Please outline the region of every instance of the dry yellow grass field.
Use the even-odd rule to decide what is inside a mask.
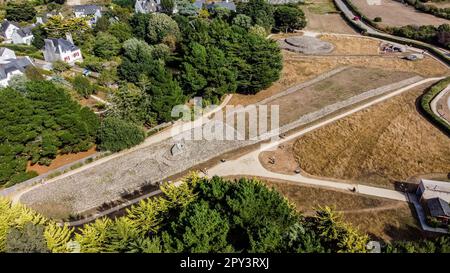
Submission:
[[[267,89],[261,91],[254,95],[248,95],[234,94],[229,104],[232,105],[246,105],[255,103],[273,95],[283,91],[291,86],[314,78],[326,72],[334,69],[340,66],[355,66],[384,69],[389,71],[406,72],[413,72],[425,77],[431,77],[449,74],[448,69],[443,65],[437,61],[429,57],[413,62],[402,59],[397,55],[386,55],[378,54],[378,50],[379,42],[370,38],[335,35],[323,35],[322,39],[333,43],[336,48],[329,56],[303,56],[300,54],[283,50],[283,69],[281,73],[280,79]],[[299,35],[300,34],[291,34],[287,36]],[[362,56],[353,56],[355,55],[364,55]]]
[[[403,181],[418,174],[437,173],[450,173],[450,138],[444,134],[418,113],[415,102],[427,86],[422,86],[350,116],[314,131],[297,140],[294,146],[294,152],[299,165],[308,173],[317,176],[348,180],[392,188],[395,181]]]
[[[290,182],[270,180],[264,182],[269,186],[274,188],[281,193],[291,202],[296,206],[297,210],[301,212],[305,215],[313,215],[316,208],[320,206],[330,206],[343,213],[344,220],[350,223],[361,231],[367,233],[373,238],[385,240],[417,239],[422,235],[417,221],[412,210],[407,203],[378,198],[375,198],[347,192],[296,184]]]

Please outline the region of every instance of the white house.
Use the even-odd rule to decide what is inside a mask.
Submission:
[[[101,16],[102,16],[101,11],[101,7],[100,7],[96,5],[76,5],[78,6],[73,6],[73,11],[76,18],[87,17],[89,18],[88,23],[91,26],[96,23]]]
[[[12,38],[13,33],[17,30],[21,28],[20,27],[17,23],[9,22],[8,20],[4,20],[1,24],[0,29],[0,35],[4,38],[5,42],[10,42]]]
[[[34,37],[32,30],[35,27],[33,26],[29,26],[21,28],[15,30],[12,35],[12,43],[15,44],[25,44],[30,45]]]
[[[67,35],[67,39],[59,38],[57,39],[53,38],[49,39],[45,39],[44,56],[45,61],[50,62],[54,62],[59,60],[70,64],[74,64],[76,62],[82,62],[83,60],[82,56],[81,51],[77,46],[75,46],[70,35]]]
[[[33,63],[29,57],[24,57],[17,59],[15,54],[12,50],[5,48],[0,48],[0,87],[7,87],[11,78],[17,75],[22,75],[25,73],[25,69],[29,66],[33,66]]]

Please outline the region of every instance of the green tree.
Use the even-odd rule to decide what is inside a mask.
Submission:
[[[133,29],[133,33],[135,37],[142,40],[146,40],[148,31],[151,14],[137,13],[135,13],[131,18],[129,22],[132,29]]]
[[[133,31],[129,24],[122,22],[118,22],[113,24],[109,27],[108,32],[116,38],[122,43],[127,40],[132,38],[133,34]]]
[[[274,11],[274,7],[265,0],[250,0],[247,2],[242,2],[238,3],[237,8],[237,12],[248,16],[252,18],[253,24],[257,24],[263,27],[268,31],[270,31],[274,25],[274,16],[273,18]]]
[[[99,57],[109,59],[112,57],[117,56],[120,50],[121,46],[121,45],[118,39],[114,36],[108,33],[104,33],[100,32],[96,37],[93,50],[94,50],[95,55]]]
[[[46,32],[43,26],[42,25],[38,25],[32,29],[33,36],[32,45],[39,49],[43,48],[45,44],[44,40],[47,36]]]
[[[145,138],[145,132],[140,128],[132,123],[127,122],[115,117],[108,117],[103,120],[101,125],[99,134],[98,138],[99,142],[99,149],[115,152],[125,149],[130,148],[142,142]]]
[[[203,45],[196,43],[192,43],[189,47],[189,51],[185,54],[183,66],[183,72],[182,76],[184,88],[192,95],[198,95],[203,96],[207,99],[212,99],[214,103],[225,94],[235,92],[237,86],[236,83],[237,72],[233,68],[229,59],[228,59],[223,51],[213,46],[205,47]]]
[[[282,56],[280,50],[275,41],[263,37],[259,35],[251,34],[247,34],[249,35],[241,36],[240,41],[232,50],[232,55],[239,58],[236,60],[244,60],[242,61],[236,61],[237,71],[239,71],[237,79],[238,88],[236,89],[241,93],[250,94],[254,94],[261,90],[270,86],[270,84],[279,79],[282,66]]]
[[[159,122],[165,122],[173,120],[175,117],[171,117],[171,112],[174,106],[179,105],[183,105],[185,102],[185,98],[181,89],[177,81],[173,79],[171,72],[166,69],[160,62],[154,69],[151,76],[150,74],[151,83],[146,89],[150,99],[150,110],[153,115],[153,119]]]
[[[286,6],[280,6],[276,8],[274,13],[275,25],[275,29],[279,31],[288,32],[292,32],[292,31],[304,28],[306,25],[306,20],[303,11],[298,8],[294,7]]]
[[[161,0],[161,4],[162,12],[163,12],[170,15],[171,14],[173,13],[173,10],[175,6],[175,0]]]
[[[101,16],[97,21],[94,27],[94,32],[98,33],[99,32],[104,32],[108,31],[108,30],[110,26],[110,21],[108,17],[109,16]]]
[[[233,18],[232,22],[233,24],[246,29],[248,30],[252,25],[252,18],[244,14],[239,14],[234,18]]]
[[[149,98],[147,94],[142,89],[138,87],[133,84],[128,84],[120,87],[114,94],[112,98],[112,108],[109,114],[118,117],[124,120],[139,124],[150,121],[151,117],[149,110]]]
[[[169,231],[163,233],[162,236],[164,243],[164,249],[169,252],[209,253],[231,252],[234,250],[227,240],[229,229],[228,219],[214,209],[210,209],[206,201],[199,201],[201,202],[191,204],[184,209],[170,227]]]
[[[52,70],[58,73],[60,73],[66,71],[70,69],[70,65],[65,62],[58,60],[52,63]]]
[[[21,2],[9,1],[6,6],[6,19],[10,21],[20,22],[21,21],[30,21],[35,17],[36,13],[36,11],[31,2],[25,1]]]
[[[44,226],[40,225],[35,225],[31,222],[27,222],[23,228],[12,228],[9,232],[6,239],[6,253],[45,253],[49,252],[46,243],[44,236]]]
[[[146,35],[146,40],[151,44],[165,43],[169,39],[173,39],[177,40],[180,35],[180,31],[177,23],[169,16],[165,14],[161,13],[153,13],[150,17],[148,23],[148,27]],[[171,44],[166,44],[170,47],[174,46]]]
[[[81,75],[78,75],[74,78],[73,83],[73,87],[76,92],[80,95],[86,98],[87,98],[94,92],[94,88],[89,79]]]

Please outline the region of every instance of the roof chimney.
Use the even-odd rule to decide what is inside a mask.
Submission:
[[[66,33],[66,40],[73,44],[74,44],[71,33]]]

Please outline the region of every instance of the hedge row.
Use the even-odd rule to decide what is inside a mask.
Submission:
[[[420,11],[426,13],[442,18],[446,19],[450,19],[450,8],[439,8],[435,6],[431,5],[427,5],[422,2],[426,2],[428,1],[410,0],[405,0],[405,2],[415,8],[415,9]],[[445,2],[443,1],[436,1],[439,2]]]
[[[450,135],[450,125],[432,111],[430,103],[436,96],[450,84],[450,77],[447,77],[447,78],[440,81],[428,89],[422,97],[420,103],[421,103],[421,107],[422,109],[428,117],[429,118],[437,125],[443,129],[446,133]]]

